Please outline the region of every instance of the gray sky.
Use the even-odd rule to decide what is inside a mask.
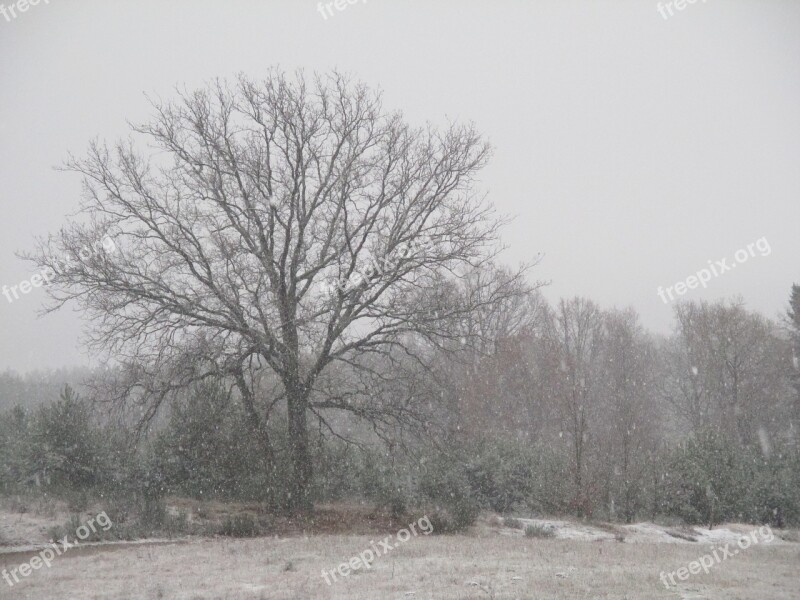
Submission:
[[[800,277],[800,2],[700,0],[664,20],[655,1],[366,0],[323,19],[314,0],[255,1],[45,0],[9,21],[0,14],[0,285],[17,285],[33,273],[13,253],[32,247],[33,236],[57,230],[78,204],[81,184],[75,175],[54,171],[70,151],[81,154],[93,136],[111,140],[127,133],[126,120],[143,121],[151,112],[143,93],[169,97],[175,84],[201,85],[210,78],[243,72],[256,78],[273,65],[322,71],[336,67],[384,90],[385,107],[403,110],[412,123],[473,120],[495,146],[495,155],[480,184],[501,212],[517,215],[504,232],[509,264],[546,254],[533,276],[553,282],[544,292],[549,299],[584,294],[606,307],[635,307],[650,330],[668,332],[673,310],[658,297],[655,289],[674,285],[721,258],[733,264],[735,252],[765,237],[772,253],[764,257],[758,249],[745,262],[682,297],[691,300],[742,296],[748,306],[772,318],[785,308],[791,283]],[[37,320],[45,292],[37,288],[12,303],[0,295],[0,369],[29,370],[87,363],[80,345],[81,315],[66,311]]]

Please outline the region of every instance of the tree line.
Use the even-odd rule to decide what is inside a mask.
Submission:
[[[406,427],[381,427],[352,413],[319,417],[310,437],[311,458],[316,467],[310,493],[313,503],[364,499],[398,512],[425,507],[445,530],[467,526],[483,510],[629,521],[671,518],[710,525],[726,521],[760,522],[780,526],[800,523],[800,454],[797,436],[800,401],[796,361],[800,347],[800,287],[794,286],[786,321],[778,324],[745,309],[740,302],[688,303],[676,307],[675,332],[670,336],[651,335],[642,328],[633,310],[603,310],[589,300],[577,298],[549,306],[535,289],[526,298],[494,307],[471,325],[495,332],[474,339],[495,339],[490,346],[468,343],[469,327],[455,342],[460,351],[441,350],[433,367],[409,367],[415,403],[406,382],[386,404],[398,403],[415,416]],[[86,491],[106,494],[121,490],[147,501],[173,495],[263,502],[276,511],[291,506],[292,444],[284,432],[288,414],[278,410],[269,426],[270,453],[264,453],[264,432],[252,427],[246,406],[229,380],[204,380],[184,392],[144,438],[136,438],[127,424],[102,418],[94,405],[67,389],[58,401],[33,410],[18,408],[5,412],[0,429],[0,489],[7,494],[23,490]]]
[[[766,461],[782,474],[796,449],[797,401],[792,342],[776,325],[735,303],[681,305],[676,312],[676,334],[666,340],[645,333],[632,311],[604,311],[586,298],[567,299],[549,307],[529,278],[534,263],[511,269],[498,265],[503,222],[475,183],[492,150],[472,124],[411,126],[401,113],[384,109],[381,94],[338,73],[292,77],[274,69],[262,80],[238,77],[154,103],[152,120],[132,127],[132,138],[112,144],[93,142],[83,157],[70,157],[65,168],[83,178],[82,206],[69,223],[27,256],[38,268],[52,268],[60,255],[77,256],[47,288],[50,312],[68,305],[85,312],[90,347],[108,362],[87,385],[88,397],[140,436],[160,430],[158,420],[188,401],[187,412],[205,405],[210,388],[219,432],[235,422],[255,472],[263,474],[262,496],[293,512],[306,512],[327,493],[329,474],[379,440],[388,451],[364,473],[382,474],[373,487],[399,506],[403,497],[449,497],[465,518],[486,503],[589,515],[601,510],[628,520],[647,509],[654,515],[676,475],[671,449],[684,438],[697,445],[680,450],[747,448],[754,452],[747,466]],[[715,472],[723,467],[687,459],[702,475],[678,477],[687,487],[674,492],[710,523],[734,510]],[[113,230],[115,252],[83,257],[76,251]],[[332,448],[340,448],[340,462],[324,459]],[[793,508],[769,506],[782,520]],[[198,457],[187,473],[206,466]],[[507,499],[488,502],[494,491]]]

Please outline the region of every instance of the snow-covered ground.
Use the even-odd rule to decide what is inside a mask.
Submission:
[[[712,529],[697,526],[687,527],[669,527],[646,522],[628,525],[614,524],[593,525],[573,521],[519,518],[523,528],[503,528],[501,533],[505,535],[524,535],[524,526],[532,525],[553,531],[555,538],[561,539],[587,541],[620,541],[621,535],[625,543],[713,544],[737,543],[743,536],[749,536],[755,532],[759,544],[783,544],[790,543],[781,539],[770,530],[771,534],[763,535],[759,526],[742,524],[724,524]]]
[[[718,600],[736,598],[752,600],[797,600],[798,545],[777,544],[755,547],[669,590],[660,582],[660,574],[686,565],[707,551],[701,546],[689,543],[592,543],[577,539],[545,539],[503,534],[501,529],[475,531],[467,535],[441,535],[419,536],[372,561],[370,568],[357,571],[328,585],[322,575],[369,548],[377,536],[322,535],[242,540],[220,539],[198,539],[188,543],[128,546],[77,550],[55,560],[51,568],[37,570],[13,589],[0,589],[0,598],[38,599],[56,597],[74,600],[149,600],[160,597],[171,600],[375,599],[476,600],[481,598],[555,600]],[[22,562],[18,555],[9,563],[0,554],[0,568],[11,568]]]
[[[554,519],[520,519],[515,528],[505,526],[501,517],[486,517],[467,534],[418,536],[373,561],[370,567],[327,585],[322,575],[374,545],[384,533],[353,535],[292,535],[259,539],[200,538],[178,541],[155,540],[82,545],[55,559],[51,568],[38,570],[11,589],[0,578],[0,598],[38,599],[55,595],[73,600],[170,598],[176,600],[251,600],[312,598],[351,599],[527,599],[704,600],[739,598],[754,600],[794,600],[797,596],[797,568],[800,544],[778,538],[796,536],[778,531],[770,544],[759,534],[759,544],[668,590],[661,581],[661,574],[675,571],[709,552],[712,545],[734,544],[755,530],[753,525],[729,524],[709,530],[701,527],[669,527],[647,522],[630,525],[587,523]],[[19,514],[0,509],[0,531],[6,543],[0,546],[0,569],[10,570],[30,560],[52,526],[63,521],[63,515]],[[525,537],[524,528],[531,524],[554,531],[551,538]]]

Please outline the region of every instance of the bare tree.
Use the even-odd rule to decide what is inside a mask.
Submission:
[[[665,387],[666,398],[679,412],[689,426],[696,431],[711,427],[720,430],[738,443],[749,444],[758,441],[759,431],[782,434],[789,414],[787,407],[787,376],[791,368],[791,352],[786,340],[782,339],[776,325],[760,315],[746,311],[741,301],[713,303],[684,303],[676,307],[677,329],[669,351],[670,375]]]
[[[470,274],[463,292],[474,302],[480,297],[486,296],[483,301],[484,309],[476,311],[463,323],[461,339],[465,348],[447,367],[451,377],[461,384],[458,390],[460,425],[474,436],[479,437],[487,434],[520,435],[530,439],[541,426],[540,404],[536,400],[537,373],[531,373],[533,340],[540,334],[547,309],[545,300],[537,289],[543,284],[519,289],[517,294],[495,301],[490,297],[498,290],[497,279],[514,281],[514,274],[504,269],[482,269]]]
[[[606,409],[600,420],[606,429],[605,445],[609,447],[607,464],[610,470],[607,484],[612,494],[617,491],[621,501],[619,507],[626,522],[632,522],[638,509],[647,466],[645,459],[648,450],[657,444],[658,414],[655,403],[655,346],[642,329],[635,310],[607,311],[605,321],[605,383],[604,398]]]
[[[785,319],[785,326],[787,327],[792,350],[792,369],[790,377],[792,381],[795,391],[795,398],[792,412],[793,424],[794,443],[800,448],[800,435],[797,430],[800,429],[800,285],[793,284],[791,289],[789,307]]]
[[[560,414],[562,431],[569,435],[572,445],[572,461],[575,490],[574,507],[579,515],[583,516],[591,512],[590,500],[587,485],[587,461],[590,457],[589,436],[600,407],[600,393],[602,388],[603,370],[601,363],[603,357],[604,333],[603,313],[592,301],[581,298],[576,298],[566,301],[562,299],[547,325],[545,334],[549,357],[553,362],[553,368],[549,369],[552,393]]]
[[[34,258],[42,267],[58,267],[59,276],[49,288],[52,311],[73,300],[89,313],[89,342],[128,368],[114,395],[119,402],[138,397],[145,422],[172,393],[201,378],[223,375],[235,382],[255,427],[264,432],[269,406],[285,402],[294,475],[289,491],[291,508],[310,508],[309,487],[312,475],[307,422],[310,412],[338,409],[376,420],[387,412],[379,403],[354,403],[345,395],[321,395],[318,382],[332,364],[373,373],[376,359],[406,355],[422,361],[424,343],[453,339],[452,323],[466,319],[487,296],[447,302],[447,282],[491,260],[497,253],[497,232],[501,223],[485,200],[473,193],[472,178],[489,158],[489,148],[472,126],[452,125],[444,131],[411,128],[399,114],[383,112],[380,95],[339,75],[291,78],[274,71],[262,83],[240,77],[234,85],[217,81],[203,90],[179,92],[176,102],[154,102],[155,120],[131,129],[150,144],[144,151],[131,140],[112,147],[93,142],[86,158],[69,160],[68,167],[84,176],[85,194],[81,215],[58,235],[42,242]],[[117,250],[57,266],[57,256],[74,251],[108,230],[113,232]],[[259,399],[256,378],[265,370],[280,384],[276,396]],[[516,293],[523,267],[488,296],[493,301]]]

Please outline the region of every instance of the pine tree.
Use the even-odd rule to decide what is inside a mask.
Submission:
[[[800,426],[800,285],[793,284],[790,296],[790,307],[788,313],[788,322],[792,344],[793,364],[792,381],[796,392],[795,397],[795,427]]]

